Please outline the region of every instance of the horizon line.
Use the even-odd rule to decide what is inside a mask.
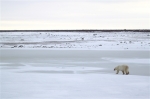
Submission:
[[[48,30],[50,29],[45,30],[47,29],[43,30],[35,30],[37,29],[29,30],[19,30],[13,29],[15,30],[0,30],[0,32],[32,32],[36,31],[34,32],[39,31],[39,32],[42,31],[40,32],[44,31],[42,32],[46,31],[49,32],[47,31],[52,32],[56,32],[54,31],[59,32],[65,32],[63,31],[68,32],[81,32],[79,31],[83,32],[81,31],[89,32],[87,31],[91,32],[98,31],[111,32],[115,32],[119,31],[117,32],[122,31],[126,31],[139,32],[150,32],[150,29],[54,29]]]

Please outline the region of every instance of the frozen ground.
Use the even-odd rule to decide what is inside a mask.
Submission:
[[[150,45],[150,33],[146,32],[89,32],[91,33],[83,32],[28,32],[0,32],[0,95],[0,99],[150,99],[150,51],[149,53]],[[114,67],[121,64],[125,64],[129,65],[130,71],[130,75],[122,75],[121,71],[118,75],[115,74]]]
[[[150,33],[148,32],[0,32],[0,47],[3,48],[40,48],[59,49],[120,49],[133,50],[137,49],[142,50],[146,50],[150,49],[150,40],[149,42],[150,37]]]
[[[0,51],[0,98],[3,99],[150,99],[150,56],[149,50],[60,50],[38,49],[23,49],[25,48],[17,49],[5,49],[3,47]],[[120,64],[128,64],[130,68],[130,75],[122,75],[121,71],[117,76],[113,70],[115,66]]]

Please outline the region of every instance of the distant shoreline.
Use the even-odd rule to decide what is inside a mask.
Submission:
[[[122,29],[118,30],[120,29],[116,30],[118,29],[114,30],[102,30],[90,29],[92,30],[88,29],[90,30],[86,29],[81,30],[83,29],[79,30],[0,30],[0,32],[150,32],[150,29]]]

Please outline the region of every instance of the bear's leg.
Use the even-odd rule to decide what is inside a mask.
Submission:
[[[120,73],[119,72],[119,71],[118,69],[116,74]]]
[[[124,76],[124,71],[122,71],[122,72]]]
[[[130,72],[126,72],[126,75],[130,74],[128,73]]]

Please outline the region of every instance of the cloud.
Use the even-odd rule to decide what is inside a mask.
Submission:
[[[39,28],[43,28],[44,29],[49,27],[51,29],[56,28],[54,29],[65,28],[88,28],[142,28],[148,28],[149,18],[149,5],[149,1],[147,0],[116,0],[75,0],[67,2],[67,0],[35,0],[27,0],[19,1],[15,0],[15,2],[12,2],[12,0],[5,0],[7,1],[2,0],[1,19],[3,21],[3,25],[7,26],[8,24],[9,28],[12,21],[12,25],[16,26],[15,29],[18,25],[17,21],[18,22],[20,22],[21,26],[25,28],[32,28],[30,27],[36,28],[35,25]],[[138,23],[142,23],[144,25],[138,25]],[[37,21],[38,25],[32,23],[36,23]],[[41,26],[40,24],[41,21]],[[28,24],[33,24],[31,25]]]

